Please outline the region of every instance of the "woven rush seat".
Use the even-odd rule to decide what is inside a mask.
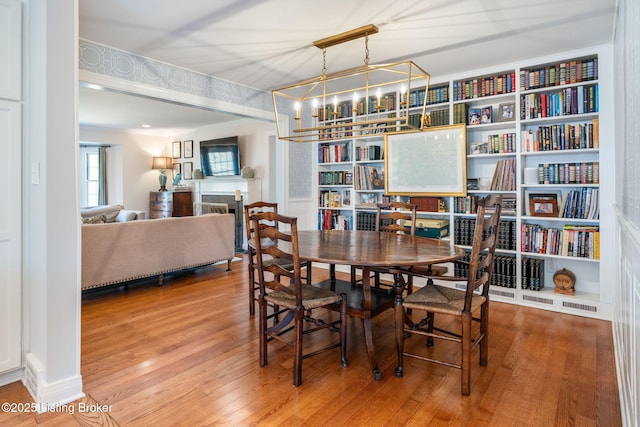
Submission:
[[[339,295],[332,291],[307,285],[301,285],[302,297],[302,305],[305,310],[313,309],[325,306],[329,304],[339,303],[341,299]],[[283,291],[276,290],[269,293],[264,297],[266,301],[288,309],[294,309],[296,306],[296,298],[295,294],[291,294]]]
[[[403,304],[405,308],[410,309],[426,310],[431,312],[461,316],[464,308],[466,292],[448,287],[436,285],[430,283],[421,288],[404,298]],[[475,295],[472,297],[471,310],[473,312],[485,302],[486,298],[482,295]]]

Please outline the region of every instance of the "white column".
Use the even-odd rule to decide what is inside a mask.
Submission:
[[[24,118],[25,122],[23,191],[25,199],[24,221],[25,227],[24,299],[27,316],[24,339],[26,372],[24,381],[37,403],[45,405],[68,402],[82,396],[82,382],[80,374],[80,312],[79,235],[80,231],[77,183],[78,133],[77,107],[78,101],[78,0],[60,0],[53,2],[31,0],[25,3],[26,28],[23,34],[26,42]],[[31,178],[32,165],[39,165],[39,179]]]

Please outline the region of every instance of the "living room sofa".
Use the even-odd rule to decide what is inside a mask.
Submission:
[[[103,205],[88,207],[81,207],[80,210],[81,216],[83,223],[121,222],[136,220],[145,219],[146,215],[145,211],[138,210],[124,209],[124,206],[119,204],[113,204],[109,205]]]
[[[82,225],[82,255],[81,288],[86,289],[99,287],[152,276],[159,276],[159,284],[163,283],[163,274],[189,268],[202,266],[226,260],[229,270],[234,256],[235,220],[233,214],[207,214],[200,216],[174,217],[161,219],[150,219],[122,222],[103,223]]]

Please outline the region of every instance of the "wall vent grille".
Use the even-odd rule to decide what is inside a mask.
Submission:
[[[489,290],[489,294],[494,295],[505,297],[513,299],[515,298],[515,294],[510,292],[503,291],[499,290],[491,289]]]
[[[527,295],[523,295],[523,300],[551,305],[553,305],[553,300],[551,299],[533,296]]]
[[[597,313],[599,311],[598,310],[597,306],[593,306],[584,304],[580,304],[564,301],[563,302],[563,306],[569,308]]]

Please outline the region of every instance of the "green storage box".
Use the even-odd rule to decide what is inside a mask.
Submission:
[[[416,219],[416,235],[424,237],[435,238],[441,238],[445,237],[449,235],[449,221],[442,219]]]

